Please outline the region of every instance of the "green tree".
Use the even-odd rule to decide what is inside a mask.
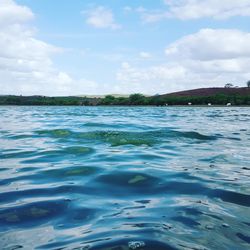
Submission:
[[[105,96],[105,97],[101,102],[101,104],[106,105],[110,105],[114,104],[116,98],[115,97],[111,95],[109,95]]]
[[[132,94],[129,96],[129,100],[130,104],[135,105],[144,105],[145,103],[145,98],[147,98],[143,95],[138,93],[134,94]]]
[[[232,83],[228,83],[223,87],[228,88],[233,88],[233,84]]]
[[[250,79],[247,83],[247,87],[250,88]]]

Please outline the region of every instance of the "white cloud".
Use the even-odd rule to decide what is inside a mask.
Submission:
[[[160,10],[146,10],[142,12],[137,12],[140,14],[141,18],[142,19],[144,23],[153,23],[159,21],[163,19],[168,18],[170,17],[168,12],[167,12]]]
[[[169,15],[181,19],[195,19],[205,17],[210,17],[218,19],[222,19],[231,17],[236,16],[250,16],[250,0],[220,0],[222,1],[214,0],[178,0],[180,1],[172,0],[165,0],[166,5],[169,7]]]
[[[144,59],[147,59],[151,58],[151,54],[147,52],[142,51],[142,52],[139,53],[140,57]]]
[[[175,42],[169,46],[166,50],[166,55],[170,56],[200,60],[226,59],[236,58],[243,57],[250,57],[250,33],[243,32],[238,30],[231,30],[221,29],[217,30],[211,29],[201,29],[198,33],[187,36]]]
[[[141,13],[141,16],[144,22],[154,22],[159,21],[163,19],[170,18],[177,18],[183,20],[195,19],[204,18],[225,19],[236,16],[250,16],[250,0],[220,0],[222,1],[214,0],[165,0],[164,2],[166,6],[165,10],[160,9],[156,10],[146,10]]]
[[[28,21],[34,18],[34,15],[30,9],[24,6],[20,6],[15,4],[14,1],[10,0],[1,0],[0,5],[0,25],[1,29],[4,28],[6,24],[16,24],[16,23]]]
[[[193,88],[223,86],[228,82],[232,82],[238,85],[244,84],[250,77],[249,67],[250,63],[250,42],[249,44],[250,33],[246,33],[236,30],[221,30],[203,29],[196,33],[182,38],[167,47],[165,51],[167,56],[165,64],[158,65],[147,67],[136,67],[128,63],[123,63],[117,75],[117,80],[129,89],[134,89],[133,86],[135,86],[137,92],[142,92],[148,94],[158,92],[163,93]]]
[[[100,29],[109,28],[115,30],[121,28],[121,26],[115,22],[114,16],[112,11],[111,10],[107,8],[102,6],[99,6],[95,8],[87,11],[84,11],[81,13],[87,16],[86,23],[96,28],[102,28]]]
[[[0,80],[0,94],[16,94],[31,95],[35,94],[52,95],[68,95],[72,94],[94,92],[94,83],[83,79],[79,80],[75,80],[68,74],[57,69],[54,65],[51,56],[64,50],[49,44],[36,38],[35,35],[35,30],[30,24],[34,16],[33,12],[28,8],[17,4],[11,0],[1,0],[0,5]]]
[[[125,13],[129,13],[129,12],[133,11],[133,8],[129,6],[125,6],[123,9],[123,10]]]
[[[130,63],[124,62],[121,67],[117,74],[117,80],[122,86],[124,93],[131,93],[131,89],[134,92],[138,92],[146,94],[153,94],[157,92],[165,93],[169,91],[176,90],[176,87],[178,87],[177,83],[184,79],[186,74],[186,69],[182,66],[166,64],[164,65],[158,65],[150,67],[144,68],[133,67]],[[184,86],[179,86],[181,90]]]

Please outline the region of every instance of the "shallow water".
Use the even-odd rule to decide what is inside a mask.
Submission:
[[[1,106],[0,111],[0,249],[109,249],[113,250],[142,249],[160,250],[167,249],[250,249],[250,244],[250,116],[250,108],[237,108],[231,107],[221,108],[167,107],[161,108],[149,107],[23,107]]]

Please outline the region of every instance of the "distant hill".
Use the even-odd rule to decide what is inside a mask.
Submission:
[[[183,91],[160,95],[158,97],[164,98],[171,97],[205,97],[219,95],[235,95],[246,96],[250,96],[250,88],[244,87],[240,88],[202,88],[190,90]]]

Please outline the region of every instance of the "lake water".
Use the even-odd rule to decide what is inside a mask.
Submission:
[[[104,249],[108,250],[145,249],[157,250],[170,249],[250,249],[250,108],[184,107],[28,107],[1,106],[0,111],[0,249]]]

